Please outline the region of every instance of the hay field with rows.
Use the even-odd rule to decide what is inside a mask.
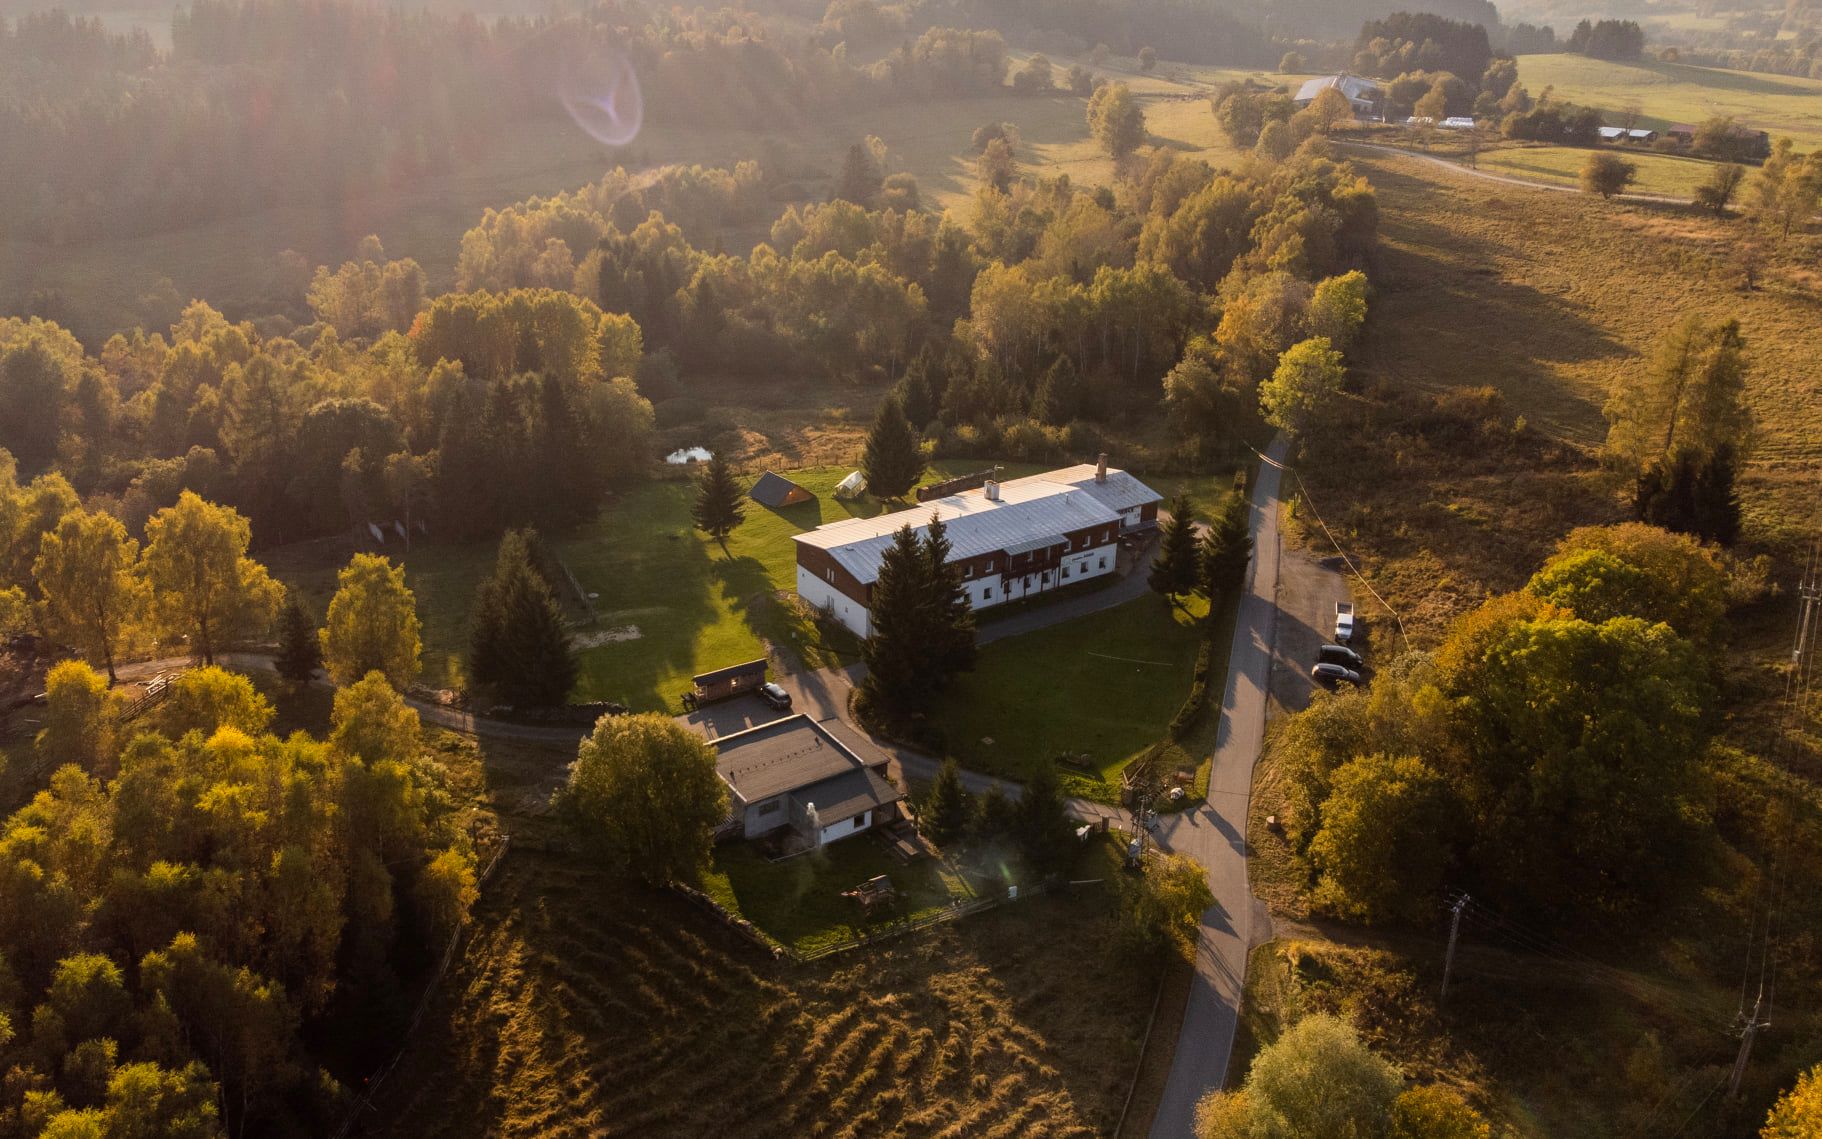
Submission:
[[[627,889],[573,861],[515,850],[485,891],[470,938],[399,1069],[383,1090],[364,1134],[400,1136],[855,1136],[1082,1137],[1111,1133],[1128,1090],[1158,978],[1150,970],[1114,961],[1105,943],[1107,894],[1088,888],[1072,896],[1032,898],[965,921],[807,966],[777,964],[679,897]]]

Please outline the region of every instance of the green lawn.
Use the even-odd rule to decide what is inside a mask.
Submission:
[[[1481,151],[1477,161],[1478,168],[1489,172],[1563,185],[1579,185],[1581,171],[1594,149],[1557,146],[1523,146]],[[1657,154],[1647,149],[1601,148],[1614,152],[1635,165],[1638,176],[1629,191],[1688,199],[1712,174],[1715,164],[1706,160],[1685,156]]]
[[[1658,62],[1618,63],[1569,54],[1519,56],[1519,77],[1534,97],[1549,85],[1557,97],[1599,108],[1609,113],[1609,121],[1630,103],[1641,108],[1640,125],[1658,130],[1677,122],[1697,123],[1717,115],[1731,115],[1742,125],[1794,138],[1800,150],[1808,151],[1822,144],[1822,81]]]
[[[962,876],[935,859],[924,859],[907,865],[896,862],[872,835],[860,835],[781,862],[770,862],[748,843],[718,845],[704,887],[719,903],[756,924],[769,936],[799,952],[809,952],[860,935],[867,925],[861,904],[840,894],[878,875],[888,875],[902,897],[891,918],[914,918],[946,908],[954,898],[973,898],[974,890]]]
[[[598,625],[577,630],[582,638],[614,631],[625,638],[583,649],[577,699],[614,699],[640,710],[676,710],[693,674],[765,655],[761,638],[790,643],[810,668],[850,661],[857,646],[848,637],[820,637],[812,625],[770,601],[773,592],[795,590],[793,535],[821,524],[880,512],[878,503],[835,500],[833,489],[852,467],[830,466],[784,472],[818,497],[812,502],[775,511],[748,500],[746,520],[731,537],[726,553],[691,528],[692,483],[680,477],[643,483],[615,498],[594,522],[553,539],[553,545],[586,591],[597,593]],[[496,546],[492,542],[457,545],[420,542],[409,555],[387,551],[404,562],[424,628],[424,678],[433,685],[460,687],[468,617],[475,591],[492,566]],[[327,540],[272,550],[265,557],[273,573],[300,593],[320,618],[335,588],[336,571],[349,555],[345,541]],[[934,463],[929,482],[982,468],[981,460],[945,460]],[[1009,478],[1044,469],[1033,464],[1003,464]]]
[[[1196,599],[1188,611],[1170,605],[1164,598],[1150,595],[1104,612],[983,646],[975,670],[959,679],[938,712],[949,750],[964,767],[1022,780],[1064,752],[1087,752],[1102,779],[1113,780],[1121,767],[1160,738],[1188,692],[1197,649],[1196,621],[1206,610],[1206,603]]]

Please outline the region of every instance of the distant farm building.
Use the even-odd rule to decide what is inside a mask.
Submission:
[[[1770,137],[1767,132],[1731,123],[1727,129],[1727,137],[1734,145],[1737,157],[1753,160],[1761,160],[1770,156],[1772,150]],[[1685,147],[1691,146],[1701,128],[1687,123],[1678,123],[1667,128],[1662,134]]]
[[[750,498],[763,506],[778,508],[809,502],[815,500],[815,495],[801,486],[775,473],[765,472],[756,482],[748,494]]]
[[[1302,85],[1294,98],[1295,105],[1300,108],[1308,107],[1324,90],[1332,88],[1338,90],[1347,97],[1357,117],[1369,117],[1377,114],[1381,98],[1381,89],[1373,81],[1355,76],[1342,74],[1310,79]]]
[[[730,815],[724,833],[747,839],[763,838],[789,828],[786,845],[810,849],[857,834],[897,818],[903,794],[885,779],[885,759],[870,766],[816,721],[800,714],[709,741],[717,752],[717,772],[730,790]]]
[[[853,471],[840,482],[835,489],[835,496],[839,499],[854,499],[866,491],[866,480],[861,471]]]
[[[1454,130],[1474,130],[1476,125],[1475,120],[1469,116],[1453,116],[1444,118],[1438,125],[1443,129]]]
[[[1002,482],[989,480],[982,488],[935,499],[906,511],[831,523],[795,536],[797,593],[804,602],[826,612],[860,636],[869,636],[871,593],[884,554],[900,528],[910,524],[921,535],[933,514],[944,522],[951,551],[948,563],[958,569],[970,604],[977,610],[1051,591],[1115,572],[1121,537],[1155,528],[1160,495],[1128,472],[1107,468],[1105,456],[1098,462]]]
[[[1604,126],[1598,130],[1601,141],[1611,143],[1625,143],[1635,145],[1645,145],[1655,142],[1659,137],[1658,131],[1642,128],[1631,128]]]

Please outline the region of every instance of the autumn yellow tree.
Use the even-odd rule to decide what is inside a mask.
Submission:
[[[282,590],[261,564],[245,555],[251,538],[249,520],[229,507],[215,505],[186,490],[175,505],[158,512],[147,523],[142,572],[151,593],[155,614],[168,634],[189,638],[191,651],[212,665],[218,648],[237,639],[258,634],[270,626],[282,599]]]
[[[107,514],[76,511],[62,517],[56,528],[42,537],[33,573],[43,598],[41,610],[45,626],[52,635],[76,645],[86,656],[104,663],[110,683],[116,681],[115,653],[126,624],[138,611],[144,595],[143,583],[134,574],[139,544],[128,537],[124,525]]]
[[[349,685],[377,670],[396,688],[402,689],[416,677],[420,669],[421,629],[412,592],[406,584],[403,566],[395,566],[385,557],[372,554],[357,554],[339,574],[338,590],[330,604],[325,628],[320,632],[325,669],[337,685]]]

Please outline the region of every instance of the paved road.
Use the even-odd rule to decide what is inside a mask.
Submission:
[[[1202,915],[1193,981],[1170,1073],[1150,1134],[1153,1139],[1187,1139],[1192,1136],[1195,1104],[1208,1091],[1222,1086],[1234,1036],[1249,950],[1258,933],[1262,939],[1269,920],[1248,889],[1245,834],[1253,767],[1263,744],[1277,612],[1276,594],[1281,541],[1279,530],[1279,484],[1287,443],[1281,435],[1268,449],[1253,487],[1251,529],[1255,547],[1245,594],[1238,609],[1207,804],[1164,817],[1157,835],[1161,847],[1196,858],[1205,867],[1216,904]]]

